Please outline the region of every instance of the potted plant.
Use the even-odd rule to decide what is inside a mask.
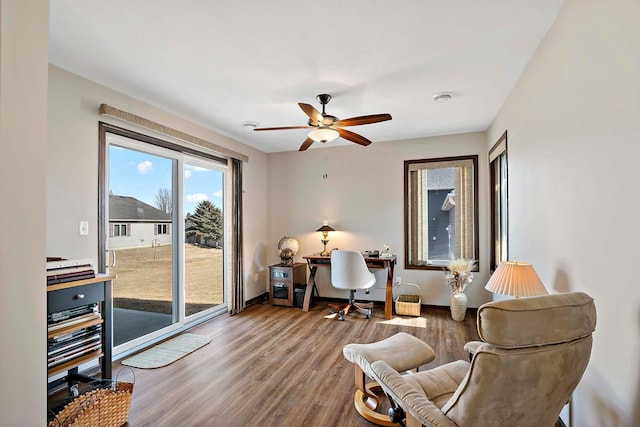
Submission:
[[[467,297],[464,292],[467,286],[472,282],[473,276],[472,271],[475,267],[477,261],[459,258],[450,261],[445,272],[445,281],[452,291],[450,298],[450,308],[453,320],[460,321],[464,320],[467,306]]]

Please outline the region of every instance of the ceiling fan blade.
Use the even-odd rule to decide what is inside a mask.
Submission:
[[[262,131],[279,130],[298,129],[306,129],[314,127],[312,126],[290,126],[286,127],[281,127],[261,128],[255,128],[252,130],[257,131]]]
[[[305,114],[311,119],[311,123],[310,124],[315,126],[316,125],[321,122],[322,122],[323,117],[322,115],[316,108],[309,104],[303,103],[298,103],[298,104]]]
[[[364,146],[371,144],[371,141],[364,137],[360,135],[345,129],[338,128],[337,130],[342,138],[343,138],[358,144]]]
[[[314,140],[310,138],[307,138],[300,147],[299,150],[300,151],[304,151],[306,150],[313,144]]]
[[[355,126],[376,123],[384,121],[391,120],[392,118],[390,114],[386,113],[384,114],[378,114],[362,116],[350,118],[339,120],[333,124],[337,126]]]

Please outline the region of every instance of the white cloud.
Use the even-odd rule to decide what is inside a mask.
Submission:
[[[139,163],[138,162],[137,169],[139,174],[145,174],[152,170],[153,165],[151,161],[147,160],[144,161]]]
[[[222,190],[218,190],[220,191],[217,191],[213,193],[214,197],[222,197],[223,193],[222,194]]]
[[[192,175],[192,174],[191,170],[185,169],[184,173],[184,177],[186,178],[190,178]]]
[[[208,200],[208,196],[206,194],[202,193],[193,193],[195,194],[190,194],[186,196],[187,201],[193,203],[198,203],[204,200]]]

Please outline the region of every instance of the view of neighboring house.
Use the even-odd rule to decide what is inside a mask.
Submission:
[[[109,249],[117,249],[150,246],[154,246],[171,243],[171,215],[130,196],[109,195]]]

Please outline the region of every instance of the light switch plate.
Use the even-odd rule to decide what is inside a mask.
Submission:
[[[79,224],[79,235],[82,236],[88,236],[89,232],[89,225],[88,221],[80,221]]]

